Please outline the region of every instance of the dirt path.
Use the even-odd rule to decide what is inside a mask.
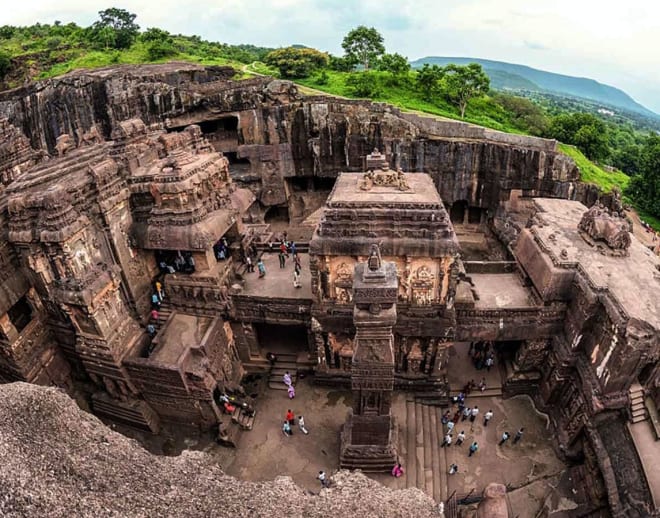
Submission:
[[[632,210],[625,211],[625,214],[632,219],[633,223],[633,235],[641,242],[645,245],[652,245],[658,243],[653,243],[653,233],[649,232],[642,226],[640,217],[634,209],[630,209]]]

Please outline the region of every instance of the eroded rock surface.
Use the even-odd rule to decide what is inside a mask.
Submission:
[[[333,477],[334,486],[318,495],[309,495],[286,477],[263,483],[242,482],[228,476],[205,453],[185,451],[178,457],[159,457],[149,454],[135,442],[109,429],[93,416],[80,410],[70,398],[59,390],[21,383],[0,385],[0,460],[4,468],[0,471],[0,515],[8,517],[48,516],[52,517],[93,516],[141,517],[166,516],[188,517],[209,516],[264,516],[321,517],[332,516],[427,517],[440,516],[432,500],[416,489],[392,491],[358,473],[340,472]]]

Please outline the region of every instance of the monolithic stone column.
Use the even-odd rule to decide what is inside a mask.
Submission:
[[[395,263],[382,263],[378,246],[373,244],[368,262],[355,265],[353,284],[354,322],[356,330],[351,376],[353,407],[341,434],[340,464],[342,468],[359,468],[365,471],[389,471],[397,460],[397,429],[391,411],[391,402],[394,383],[394,357],[392,328],[396,321],[396,303],[398,287]]]

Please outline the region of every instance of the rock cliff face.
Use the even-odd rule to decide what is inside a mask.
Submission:
[[[244,516],[265,517],[281,515],[286,504],[286,516],[297,517],[347,516],[352,515],[390,517],[441,517],[434,502],[417,489],[392,491],[358,473],[340,472],[333,477],[334,487],[324,490],[317,496],[311,496],[287,477],[260,483],[243,482],[226,475],[207,453],[186,451],[177,457],[157,457],[142,449],[136,442],[110,430],[95,417],[79,409],[71,399],[59,390],[21,383],[0,385],[0,459],[4,468],[0,471],[0,515],[10,517],[52,516],[110,517],[176,516],[181,518],[203,516]]]
[[[446,204],[461,202],[467,206],[495,211],[500,201],[508,199],[511,189],[520,189],[530,195],[571,198],[588,196],[588,191],[575,187],[580,174],[572,160],[557,152],[555,141],[502,133],[463,123],[422,117],[405,113],[383,104],[324,97],[306,97],[299,94],[294,84],[263,77],[238,82],[229,80],[233,70],[178,63],[164,65],[126,66],[73,73],[0,94],[0,114],[25,133],[34,148],[53,152],[57,137],[62,134],[81,135],[94,126],[108,139],[119,122],[132,118],[140,118],[147,124],[177,131],[192,123],[198,123],[217,149],[227,153],[237,178],[251,184],[263,207],[292,205],[290,193],[303,183],[306,190],[327,190],[339,172],[363,170],[362,158],[376,146],[386,152],[392,163],[410,171],[424,171],[432,175]]]

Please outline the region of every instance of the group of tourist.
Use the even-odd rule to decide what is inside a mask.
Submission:
[[[282,431],[285,436],[289,437],[293,435],[293,428],[296,423],[296,418],[294,412],[290,409],[288,409],[285,418],[284,422],[282,426]],[[298,426],[301,432],[306,435],[310,433],[309,432],[306,427],[305,422],[303,415],[299,415],[298,418]]]
[[[285,269],[287,261],[291,255],[294,264],[293,279],[293,285],[296,289],[302,287],[300,280],[301,274],[301,268],[302,268],[300,259],[295,242],[287,240],[287,234],[284,232],[280,241],[278,255],[280,269]],[[268,244],[272,251],[273,247],[273,243]]]
[[[469,420],[470,424],[470,431],[474,431],[474,425],[480,414],[480,410],[477,404],[472,407],[467,406],[465,402],[468,391],[464,389],[456,397],[452,398],[452,409],[446,411],[441,418],[444,436],[440,446],[444,448],[450,447],[452,443],[460,447],[464,442],[466,438],[466,434],[465,430],[461,430],[456,436],[454,441],[454,432],[459,422]],[[490,409],[483,414],[483,426],[487,427],[495,415],[492,409]],[[468,457],[471,457],[477,453],[479,449],[478,441],[474,440],[470,444],[468,448]],[[522,438],[524,434],[524,427],[520,427],[516,432],[513,438],[513,444],[517,444]],[[501,448],[511,437],[510,432],[504,431],[498,444]],[[449,474],[454,474],[458,472],[459,468],[457,464],[452,463],[449,468]],[[472,381],[466,384],[467,388],[471,387],[474,382]],[[452,416],[453,405],[457,406]]]
[[[178,272],[185,273],[195,273],[195,261],[191,252],[185,252],[177,251],[173,258],[161,256],[158,260],[158,264],[161,274],[173,274]]]
[[[476,369],[480,370],[484,368],[489,372],[494,363],[494,353],[492,341],[478,341],[476,342],[471,342],[470,347],[468,352]],[[484,383],[485,385],[485,378]]]

